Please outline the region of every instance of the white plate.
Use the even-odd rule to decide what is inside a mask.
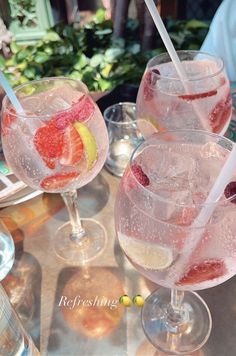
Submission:
[[[12,205],[18,204],[33,198],[43,193],[43,192],[38,190],[34,190],[23,183],[23,182],[19,181],[17,177],[12,173],[11,173],[4,160],[2,155],[0,155],[0,208],[6,207]]]

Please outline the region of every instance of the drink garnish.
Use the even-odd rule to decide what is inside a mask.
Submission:
[[[235,196],[235,198],[229,201],[231,202],[235,204],[236,204],[236,185],[236,181],[231,181],[233,182],[228,183],[226,187],[225,186],[224,194],[227,199],[231,198],[231,197]]]
[[[160,131],[162,131],[163,130],[159,128],[158,125],[154,119],[150,117],[145,117],[143,118],[138,118],[137,121],[137,126],[144,138],[146,138],[150,136],[154,133]]]
[[[73,180],[79,176],[79,174],[78,172],[70,171],[72,172],[61,173],[57,173],[53,175],[48,176],[41,181],[40,185],[42,189],[47,190],[54,190],[63,188]]]
[[[201,93],[197,93],[189,94],[179,95],[179,99],[180,98],[187,101],[191,101],[199,99],[201,99],[213,96],[217,94],[217,90],[212,90],[210,91]]]
[[[209,113],[208,119],[213,133],[217,133],[221,131],[224,127],[231,116],[232,104],[231,94],[229,92],[225,99],[218,102],[210,114]]]
[[[150,183],[150,181],[147,175],[143,172],[142,167],[135,162],[134,162],[132,166],[132,171],[135,177],[141,185],[145,186],[144,187],[149,185]]]
[[[220,277],[227,273],[227,270],[224,261],[221,259],[215,259],[211,258],[213,259],[207,259],[200,263],[192,265],[188,270],[186,274],[175,284],[180,285],[188,285],[201,283],[203,282],[212,280]]]
[[[73,125],[69,125],[65,130],[64,135],[64,139],[61,157],[60,158],[60,164],[67,166],[74,165],[80,161],[83,155],[84,149],[83,141],[82,140],[78,132]]]
[[[167,246],[162,246],[156,243],[152,243],[147,241],[145,241],[131,237],[129,237],[119,232],[119,241],[122,248],[126,254],[131,260],[144,268],[155,270],[162,270],[168,268],[172,264],[173,260],[173,254],[171,249],[166,247]]]
[[[91,98],[87,95],[82,95],[77,102],[73,102],[71,108],[65,111],[60,112],[54,115],[51,120],[57,128],[62,130],[66,128],[69,124],[73,123],[76,121],[84,122],[91,118],[95,110],[95,106]]]
[[[34,144],[38,152],[48,167],[52,169],[55,167],[54,160],[55,159],[59,157],[61,157],[64,143],[64,139],[63,132],[56,127],[56,126],[51,123],[49,123],[46,125],[41,127],[37,130],[33,139]]]
[[[157,75],[160,75],[160,73],[158,69],[151,69],[153,70],[149,70],[145,75],[144,84],[144,99],[147,101],[152,100],[154,95],[152,87],[155,86],[156,83],[158,79]]]
[[[80,136],[81,140],[82,140],[85,153],[86,154],[87,164],[88,169],[91,169],[93,165],[97,158],[97,151],[98,153],[96,141],[93,135],[89,129],[89,128],[80,122],[76,121],[73,126],[76,130]]]

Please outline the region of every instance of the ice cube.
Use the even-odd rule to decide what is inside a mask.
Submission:
[[[180,145],[170,144],[166,145],[162,144],[163,145],[155,145],[148,147],[142,152],[141,163],[142,167],[144,171],[150,179],[150,189],[151,189],[159,194],[162,192],[171,191],[169,192],[178,191],[185,191],[189,188],[189,183],[195,170],[195,160],[191,157],[190,153],[184,154],[185,148]]]

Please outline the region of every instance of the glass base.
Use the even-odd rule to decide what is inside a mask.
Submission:
[[[170,303],[171,299],[171,289],[161,288],[154,292],[146,299],[142,312],[142,323],[145,334],[151,343],[158,349],[171,355],[185,355],[193,352],[201,348],[205,343],[209,337],[211,331],[212,323],[210,312],[206,304],[200,296],[196,293],[188,291],[184,292],[184,296],[180,311],[177,318]]]
[[[85,231],[85,236],[80,238],[76,240],[69,238],[72,234],[72,230],[70,222],[68,222],[61,226],[56,232],[53,239],[53,246],[57,256],[64,260],[66,262],[70,264],[76,265],[80,265],[85,263],[95,258],[100,255],[103,251],[105,247],[107,240],[107,235],[103,225],[95,220],[91,219],[81,219],[82,226]]]

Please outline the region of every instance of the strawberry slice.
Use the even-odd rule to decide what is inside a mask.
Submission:
[[[134,162],[132,166],[132,169],[133,174],[132,176],[131,169],[129,166],[128,166],[125,173],[124,184],[124,186],[130,190],[134,189],[137,185],[137,183],[136,178],[140,184],[144,186],[144,187],[149,185],[150,183],[148,176],[143,172],[142,167],[135,162]],[[133,176],[134,174],[135,178]]]
[[[231,116],[232,108],[232,102],[231,95],[229,92],[225,99],[219,101],[208,117],[210,124],[213,133],[217,133],[221,132],[227,122]]]
[[[77,172],[68,172],[66,173],[59,173],[49,176],[48,176],[41,181],[40,185],[43,190],[52,190],[64,188],[65,186],[71,182],[71,181],[79,176],[79,173]]]
[[[80,97],[78,101],[73,103],[72,107],[66,111],[60,112],[54,115],[51,121],[58,129],[65,129],[68,125],[73,123],[77,121],[83,122],[88,120],[93,114],[95,110],[95,106],[94,103],[91,98],[87,95],[84,95]]]
[[[148,186],[150,183],[148,176],[143,172],[142,167],[135,162],[134,163],[132,166],[132,170],[134,175],[140,184],[144,186]]]
[[[228,199],[234,196],[235,194],[236,196],[236,181],[233,181],[229,183],[228,184],[225,188],[224,193],[225,197]],[[234,198],[229,202],[236,204],[236,198]]]
[[[60,163],[63,165],[67,166],[74,165],[80,161],[83,155],[84,147],[83,142],[78,132],[74,127],[73,125],[69,125],[66,129],[64,133],[64,140],[62,154],[60,158]]]
[[[151,87],[154,87],[158,79],[158,76],[156,75],[160,75],[160,73],[158,69],[152,69],[152,70],[147,72],[144,77],[144,92],[143,92],[145,101],[149,101],[152,100],[154,96],[153,88]]]
[[[35,134],[33,141],[36,148],[41,157],[46,159],[46,160],[60,157],[62,153],[63,141],[63,132],[56,127],[51,123],[49,123],[45,126],[43,126],[38,129]]]
[[[181,280],[176,283],[178,285],[187,285],[196,284],[217,278],[218,278],[222,276],[227,273],[227,270],[223,260],[219,259],[208,259],[198,264],[192,265],[184,276],[184,277],[180,279]]]
[[[201,99],[213,96],[217,94],[217,90],[211,90],[211,91],[200,93],[191,94],[181,95],[178,97],[180,98],[187,101],[192,101],[197,99]]]

